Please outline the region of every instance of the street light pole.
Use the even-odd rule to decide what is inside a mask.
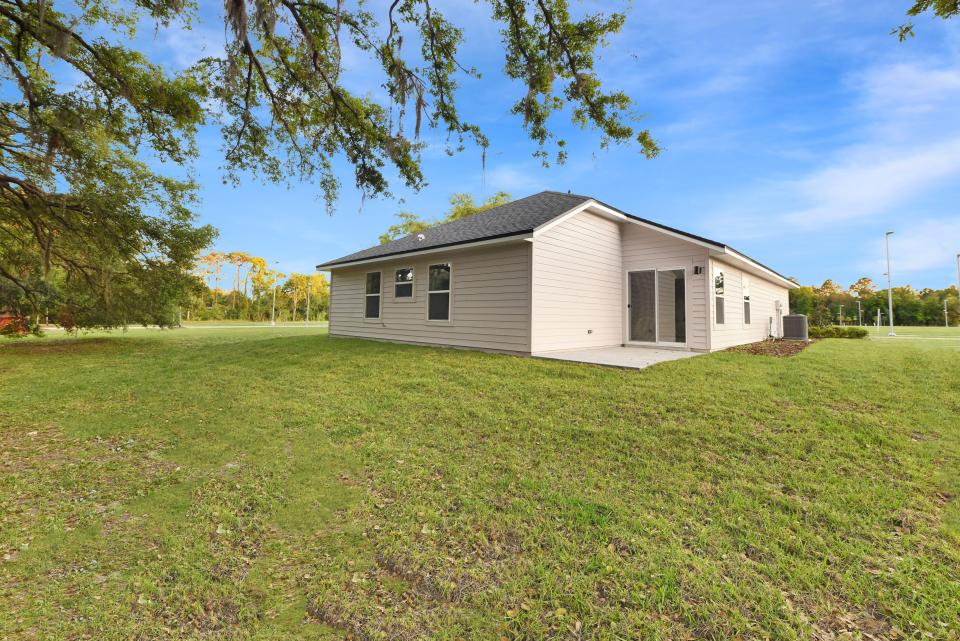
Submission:
[[[307,277],[306,305],[305,324],[309,324],[310,298],[310,292],[312,281],[312,275]]]
[[[885,234],[887,268],[886,274],[888,282],[888,313],[889,329],[888,336],[895,336],[894,327],[893,307],[892,298],[892,281],[890,264],[889,238],[894,232],[888,230]]]
[[[271,325],[274,326],[276,325],[275,319],[276,303],[276,294],[277,286],[276,283],[273,287],[273,299],[271,313]]]
[[[276,303],[277,279],[282,275],[274,269],[272,277],[274,281],[272,296],[271,323],[271,327],[276,325],[275,319]],[[274,261],[275,268],[278,265],[279,261]]]

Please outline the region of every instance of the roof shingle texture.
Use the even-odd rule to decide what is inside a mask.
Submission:
[[[384,244],[371,247],[316,266],[321,269],[345,263],[476,241],[502,237],[529,232],[592,198],[557,192],[545,191],[457,220],[441,224],[423,231],[423,240],[418,239],[418,234],[412,234]]]

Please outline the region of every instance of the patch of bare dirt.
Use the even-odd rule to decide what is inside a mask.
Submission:
[[[775,357],[789,357],[794,356],[804,350],[810,343],[802,341],[778,339],[776,340],[769,340],[737,346],[728,349],[728,351]]]
[[[864,611],[854,612],[834,612],[824,621],[815,622],[813,626],[813,640],[818,641],[838,641],[850,639],[864,639],[870,641],[893,641],[904,637],[904,634],[878,615]]]

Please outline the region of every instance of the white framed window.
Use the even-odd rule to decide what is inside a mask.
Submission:
[[[451,293],[452,271],[451,264],[447,263],[429,265],[428,271],[428,287],[427,316],[428,320],[445,321],[450,321]]]
[[[748,276],[744,275],[743,278],[742,292],[743,298],[743,321],[744,325],[750,325],[751,323],[750,285],[750,281]]]
[[[724,324],[725,320],[724,298],[725,284],[725,275],[722,268],[715,267],[714,272],[714,288],[715,310],[715,324],[720,325]]]
[[[395,269],[394,292],[394,298],[399,299],[412,299],[414,291],[414,269],[411,267],[407,268]]]
[[[381,315],[381,272],[370,272],[366,274],[365,287],[365,296],[364,319],[379,319]]]

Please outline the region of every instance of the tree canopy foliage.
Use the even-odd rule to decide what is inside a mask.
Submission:
[[[907,14],[911,20],[893,29],[891,33],[898,36],[900,42],[904,42],[907,38],[915,36],[914,26],[911,19],[926,13],[931,13],[936,16],[945,20],[960,15],[960,2],[957,0],[915,0],[911,7],[908,9]]]
[[[876,286],[870,278],[862,277],[847,289],[828,278],[821,286],[803,286],[790,291],[790,313],[807,314],[812,325],[825,326],[835,324],[857,324],[860,320],[858,316],[858,300],[865,325],[875,323],[878,311],[886,323],[888,311],[887,291]],[[918,291],[907,285],[892,289],[895,324],[903,325],[927,325],[942,326],[944,322],[944,302],[947,307],[947,318],[952,326],[960,323],[960,300],[957,288],[953,286],[939,290],[927,288]]]
[[[410,212],[400,212],[396,215],[400,222],[390,226],[386,232],[379,237],[380,244],[385,244],[391,241],[405,236],[423,231],[439,224],[452,221],[508,203],[511,199],[511,195],[505,192],[498,192],[481,203],[477,203],[472,195],[468,193],[455,193],[449,198],[450,208],[443,218],[431,220],[420,218],[417,214]]]
[[[134,47],[137,28],[191,28],[202,19],[197,4],[176,0],[1,0],[0,5],[0,64],[3,86],[0,113],[0,308],[82,326],[115,325],[130,322],[170,322],[172,308],[195,281],[189,273],[192,260],[214,237],[214,229],[196,226],[192,214],[197,186],[188,178],[198,127],[215,122],[222,126],[225,176],[237,182],[248,173],[272,181],[306,180],[317,185],[331,208],[341,187],[333,162],[342,158],[352,167],[355,186],[366,196],[389,195],[391,173],[414,190],[425,184],[419,156],[423,126],[443,132],[450,154],[473,142],[485,151],[489,142],[479,127],[462,116],[456,97],[459,82],[480,76],[460,55],[464,31],[428,0],[394,0],[376,12],[360,1],[224,0],[225,47],[186,72],[173,73]],[[604,89],[595,68],[597,49],[624,24],[624,13],[571,15],[567,0],[486,0],[482,3],[501,30],[505,75],[521,85],[512,111],[520,116],[541,160],[564,161],[566,141],[554,135],[551,117],[565,111],[576,125],[598,129],[602,146],[631,141],[648,158],[660,152],[649,132],[639,128],[633,105],[625,93]],[[379,73],[359,83],[345,81],[345,55],[365,57]]]
[[[318,180],[328,205],[335,200],[340,183],[331,165],[336,154],[343,154],[353,167],[356,187],[369,196],[390,193],[385,167],[393,168],[409,188],[420,188],[424,183],[419,156],[422,125],[445,132],[451,154],[471,141],[485,150],[489,143],[479,126],[463,118],[455,94],[463,78],[480,78],[476,69],[460,58],[464,25],[456,24],[428,0],[394,0],[375,13],[363,3],[338,0],[305,2],[225,0],[226,16],[230,36],[224,56],[206,59],[198,68],[226,109],[224,127],[227,167],[235,179],[238,171],[251,170],[276,181],[290,175]],[[491,17],[499,25],[505,57],[504,73],[524,87],[513,108],[539,149],[534,153],[546,162],[552,150],[555,160],[564,161],[566,141],[553,135],[550,117],[567,108],[574,123],[601,132],[601,145],[634,141],[645,156],[654,157],[660,152],[649,131],[639,129],[631,100],[623,92],[605,90],[595,69],[596,50],[624,25],[624,13],[571,15],[567,0],[484,0]],[[344,51],[348,50],[372,63],[380,79],[355,92],[345,82]],[[377,83],[387,90],[382,98],[372,97]]]
[[[192,76],[169,76],[139,53],[90,33],[105,28],[121,39],[132,35],[137,17],[106,2],[85,2],[65,13],[49,2],[0,1],[0,68],[3,74],[3,96],[0,102],[0,307],[39,319],[41,312],[67,326],[116,325],[131,322],[170,322],[170,301],[192,284],[187,271],[197,251],[211,241],[213,229],[193,226],[191,210],[195,186],[190,182],[156,174],[140,157],[142,152],[152,154],[162,162],[184,163],[196,152],[191,137],[204,115],[199,102],[205,90]],[[157,4],[156,19],[168,21],[174,8]]]

